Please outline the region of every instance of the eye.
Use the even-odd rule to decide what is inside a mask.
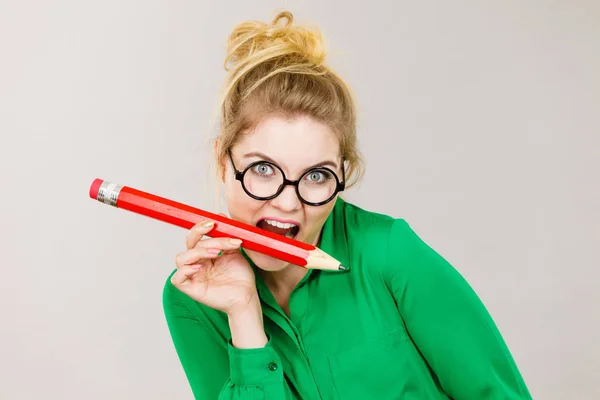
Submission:
[[[258,175],[265,175],[263,176],[272,175],[273,173],[273,168],[267,163],[259,163],[252,168],[252,171]]]
[[[309,182],[314,183],[324,183],[326,180],[331,179],[331,174],[328,172],[324,170],[312,170],[307,173],[306,178]]]

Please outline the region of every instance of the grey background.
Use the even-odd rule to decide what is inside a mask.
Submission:
[[[328,38],[330,64],[348,80],[359,100],[361,144],[368,166],[362,186],[345,194],[346,199],[368,209],[407,219],[425,240],[449,260],[472,284],[501,328],[535,399],[600,399],[600,294],[600,137],[600,2],[596,1],[293,1],[5,1],[0,2],[1,259],[3,274],[0,283],[0,399],[190,399],[191,393],[173,349],[162,313],[161,290],[178,252],[184,249],[185,230],[91,201],[87,189],[96,176],[208,209],[218,210],[209,140],[215,132],[215,107],[224,74],[222,67],[226,37],[234,25],[245,19],[269,20],[277,9],[288,7],[300,22],[317,23]]]

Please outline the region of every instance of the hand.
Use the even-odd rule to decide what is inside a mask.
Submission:
[[[208,306],[226,313],[231,316],[244,313],[250,308],[255,306],[258,300],[254,272],[249,264],[239,251],[241,240],[225,238],[210,238],[201,240],[214,226],[211,220],[197,224],[191,228],[186,239],[187,251],[178,254],[176,258],[177,271],[171,276],[171,283],[181,291],[195,300]]]

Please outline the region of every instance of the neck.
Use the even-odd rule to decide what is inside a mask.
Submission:
[[[308,272],[306,268],[291,264],[278,271],[266,271],[258,269],[258,272],[267,286],[273,294],[278,294],[286,298],[290,295],[292,291],[296,286]],[[321,234],[319,233],[314,240],[308,242],[315,246],[319,239]]]
[[[275,294],[289,295],[294,288],[309,271],[305,268],[290,264],[289,263],[286,267],[278,271],[264,271],[259,269],[258,272],[263,279],[267,287]]]

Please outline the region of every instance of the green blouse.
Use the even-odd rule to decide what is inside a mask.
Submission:
[[[293,291],[289,301],[290,315],[288,319],[258,274],[256,282],[263,309],[265,332],[269,340],[265,348],[237,349],[231,345],[227,316],[195,301],[178,290],[167,280],[163,294],[164,311],[175,348],[196,399],[276,400],[291,399],[317,400],[322,399],[356,400],[437,399],[532,399],[525,383],[500,333],[485,307],[466,281],[449,263],[419,238],[405,220],[367,211],[339,198],[323,229],[319,247],[348,267],[346,271],[328,271],[310,270]]]

